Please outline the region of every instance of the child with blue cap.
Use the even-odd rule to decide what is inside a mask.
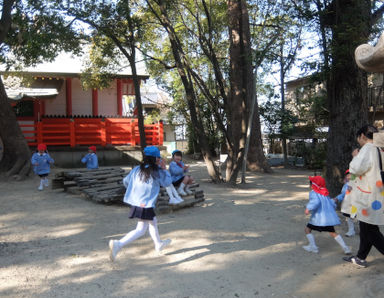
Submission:
[[[124,198],[124,202],[130,204],[131,208],[129,214],[129,218],[138,218],[136,229],[131,231],[119,240],[110,240],[109,243],[111,261],[114,261],[118,252],[126,245],[132,242],[142,236],[148,231],[155,245],[155,250],[159,252],[165,247],[170,244],[171,240],[169,239],[162,241],[159,235],[156,216],[154,210],[156,202],[161,186],[166,187],[172,183],[170,173],[166,170],[166,166],[164,162],[160,157],[160,152],[158,148],[154,146],[149,146],[144,149],[144,155],[143,160],[140,165],[131,170],[129,174],[124,178],[123,183],[126,188],[126,192]]]

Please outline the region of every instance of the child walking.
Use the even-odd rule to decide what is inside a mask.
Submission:
[[[342,209],[345,202],[346,201],[344,201],[346,193],[350,191],[348,183],[350,179],[350,174],[348,169],[345,173],[344,184],[340,194],[337,196],[336,196],[335,200],[342,204],[342,208],[341,206]],[[346,217],[346,221],[348,226],[348,230],[345,234],[345,236],[350,237],[354,236],[355,234],[354,222],[352,218],[350,218],[350,215],[346,213],[341,213]]]
[[[96,154],[96,146],[90,146],[88,149],[88,154],[84,156],[81,160],[81,162],[86,164],[87,169],[98,169],[98,158]]]
[[[310,176],[309,178],[312,190],[309,194],[309,202],[306,207],[305,214],[307,215],[311,214],[310,220],[305,229],[305,233],[310,245],[304,246],[303,247],[306,251],[311,252],[318,253],[318,248],[311,230],[315,230],[321,232],[329,232],[330,234],[342,248],[345,254],[351,254],[351,250],[344,242],[343,238],[335,232],[334,226],[341,224],[335,210],[336,206],[336,202],[329,197],[329,193],[326,187],[324,178],[320,176]]]
[[[189,175],[184,174],[188,172],[189,166],[185,165],[182,161],[182,152],[179,150],[174,150],[172,153],[172,159],[173,159],[170,163],[169,167],[169,171],[172,177],[172,184],[176,187],[178,187],[178,193],[183,196],[193,194],[193,192],[189,189],[189,185],[194,183],[194,179]]]
[[[160,159],[160,152],[158,148],[153,146],[149,146],[144,149],[144,157],[142,163],[133,169],[123,180],[124,185],[127,189],[124,198],[124,202],[130,204],[131,208],[129,214],[129,218],[138,218],[136,229],[131,231],[119,240],[110,240],[109,243],[111,261],[115,260],[118,253],[124,246],[132,242],[145,234],[148,229],[155,246],[155,250],[159,252],[165,247],[171,243],[170,238],[162,241],[159,235],[156,216],[154,210],[155,205],[161,186],[165,187],[171,184],[171,176],[167,170],[164,161]]]
[[[38,190],[42,191],[44,187],[48,187],[49,183],[48,176],[50,172],[50,165],[54,163],[54,161],[50,156],[47,151],[47,146],[44,144],[38,144],[37,151],[32,155],[31,162],[32,163],[35,174],[39,175],[40,179],[40,184],[38,188]]]

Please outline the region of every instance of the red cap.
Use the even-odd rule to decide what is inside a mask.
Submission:
[[[311,188],[317,193],[327,196],[329,195],[329,191],[327,190],[325,180],[323,177],[319,176],[309,176],[309,179],[312,183]]]
[[[44,144],[38,144],[37,148],[39,152],[40,151],[45,151],[47,148],[48,147]]]
[[[96,152],[96,146],[90,146],[88,149],[94,151],[92,152]]]

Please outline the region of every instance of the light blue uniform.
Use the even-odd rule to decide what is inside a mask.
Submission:
[[[175,161],[171,161],[169,165],[169,171],[172,177],[172,182],[175,182],[185,176],[185,173],[189,170],[184,170],[183,167],[184,167],[184,163],[181,161],[180,160],[181,168]]]
[[[126,188],[126,192],[124,198],[124,202],[129,204],[133,206],[144,208],[154,208],[156,203],[157,198],[160,190],[160,186],[166,187],[170,185],[172,182],[170,174],[168,171],[161,169],[156,173],[153,173],[159,177],[155,178],[151,177],[146,181],[142,181],[140,175],[140,166],[137,166],[124,178],[123,183]]]
[[[340,225],[340,220],[335,211],[336,205],[335,201],[328,196],[325,196],[315,192],[314,190],[309,193],[309,202],[306,207],[311,213],[311,215],[309,223],[315,226],[331,226]]]
[[[344,200],[346,193],[348,189],[348,183],[345,183],[343,186],[343,187],[340,194],[336,196],[336,199],[339,201],[337,202],[342,202]]]
[[[84,156],[81,160],[82,163],[86,163],[87,169],[98,169],[98,158],[96,154],[94,153],[88,153],[88,154]]]
[[[47,152],[42,154],[35,152],[32,156],[31,160],[32,166],[33,164],[35,174],[39,175],[48,174],[50,173],[50,164],[54,162],[54,161]],[[37,166],[36,164],[37,162]]]

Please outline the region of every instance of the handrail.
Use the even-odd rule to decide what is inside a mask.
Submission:
[[[29,146],[35,146],[41,142],[47,145],[66,146],[74,147],[78,145],[97,145],[101,146],[112,145],[126,145],[135,146],[140,144],[140,138],[138,126],[138,120],[135,118],[48,118],[44,118],[40,121],[36,122],[32,120],[28,121],[19,121],[19,125],[27,141]],[[163,145],[163,124],[161,121],[157,124],[144,125],[147,145]]]

